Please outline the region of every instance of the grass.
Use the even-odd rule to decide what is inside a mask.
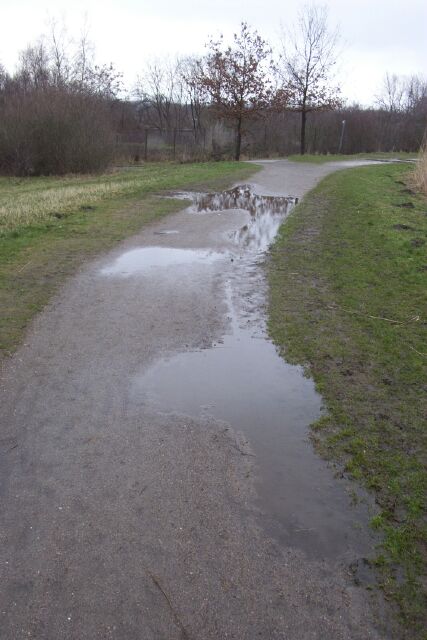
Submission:
[[[150,163],[142,167],[118,170],[98,176],[70,176],[63,178],[48,177],[12,179],[0,176],[0,237],[8,236],[12,232],[33,225],[42,225],[77,211],[81,208],[90,207],[111,199],[135,195],[139,196],[164,189],[175,189],[185,185],[212,179],[230,174],[240,175],[243,170],[242,165],[235,166],[231,163],[204,163],[192,164]]]
[[[22,340],[28,325],[35,314],[42,309],[64,280],[81,266],[82,261],[108,249],[121,239],[139,231],[142,226],[160,217],[182,208],[182,201],[159,198],[155,195],[164,190],[198,188],[220,189],[234,181],[244,179],[258,168],[253,165],[223,162],[216,163],[178,164],[170,163],[148,164],[135,169],[117,171],[99,176],[52,178],[0,179],[0,360],[13,353]]]
[[[393,159],[410,160],[417,158],[417,153],[399,152],[377,152],[375,153],[341,154],[307,154],[301,155],[297,154],[289,156],[288,159],[294,161],[299,162],[321,164],[328,162],[333,162],[345,160],[389,160]]]
[[[347,473],[374,493],[381,512],[372,520],[372,526],[382,531],[384,541],[373,561],[377,565],[379,582],[387,597],[396,603],[409,638],[424,638],[422,630],[426,621],[426,579],[427,539],[426,516],[427,476],[426,470],[427,360],[426,328],[427,324],[427,200],[407,187],[408,166],[391,164],[353,169],[332,174],[307,196],[282,227],[272,250],[269,271],[271,294],[269,309],[269,332],[287,361],[303,364],[314,379],[328,411],[313,427],[313,439],[322,454],[342,465]]]

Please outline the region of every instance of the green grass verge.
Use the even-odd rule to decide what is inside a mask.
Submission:
[[[227,175],[246,175],[250,172],[245,165],[236,165],[230,162],[216,163],[202,163],[182,164],[166,163],[148,163],[140,167],[119,169],[106,174],[82,176],[73,175],[61,178],[53,177],[27,178],[12,178],[0,177],[0,239],[31,225],[42,225],[56,219],[63,218],[81,208],[89,210],[93,206],[112,199],[135,195],[139,196],[165,189],[174,189],[208,180],[220,179]]]
[[[297,154],[289,156],[288,159],[294,161],[299,162],[321,164],[328,162],[347,160],[389,160],[393,159],[408,160],[417,159],[417,153],[397,152],[378,152],[376,153],[342,154],[307,154],[301,155]]]
[[[386,596],[397,602],[410,638],[423,637],[421,630],[426,620],[426,561],[427,540],[426,517],[427,476],[426,472],[427,358],[427,202],[423,196],[414,194],[406,185],[408,166],[391,164],[346,170],[329,176],[303,200],[280,230],[269,261],[270,302],[269,307],[269,332],[288,362],[303,364],[314,379],[327,407],[327,414],[313,426],[313,438],[321,453],[343,465],[348,474],[374,492],[381,511],[371,524],[383,532],[384,542],[374,561]]]
[[[100,176],[57,178],[0,179],[0,205],[7,220],[0,232],[0,360],[13,352],[21,341],[30,320],[44,306],[66,277],[76,271],[84,260],[106,250],[125,237],[137,232],[145,224],[183,207],[182,201],[157,198],[155,194],[165,190],[199,188],[221,189],[235,181],[245,179],[258,168],[254,165],[222,162],[216,163],[181,164],[166,163],[148,164],[136,169],[118,171]],[[18,212],[23,210],[27,213],[24,219]]]

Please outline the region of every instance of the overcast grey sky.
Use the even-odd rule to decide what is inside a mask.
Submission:
[[[91,40],[95,43],[97,58],[100,62],[112,62],[124,72],[127,85],[131,86],[148,57],[170,54],[182,54],[201,53],[209,35],[215,35],[221,32],[228,38],[238,29],[240,21],[245,20],[273,45],[279,41],[281,25],[286,26],[295,21],[298,11],[304,3],[297,0],[192,0],[75,0],[71,3],[67,0],[0,0],[0,62],[9,69],[13,69],[20,50],[48,29],[49,20],[53,18],[68,25],[70,33],[78,35],[86,18]],[[326,0],[320,3],[328,6],[331,26],[339,25],[344,47],[340,65],[340,78],[344,95],[351,101],[357,100],[364,104],[370,104],[378,92],[385,73],[409,74],[418,73],[427,76],[427,0]]]

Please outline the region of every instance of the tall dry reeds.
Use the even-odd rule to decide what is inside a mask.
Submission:
[[[427,135],[426,133],[424,140],[420,153],[420,156],[413,173],[413,180],[416,188],[427,196]]]

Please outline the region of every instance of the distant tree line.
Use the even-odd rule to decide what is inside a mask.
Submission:
[[[282,33],[280,51],[275,54],[267,42],[244,22],[229,45],[221,38],[209,42],[204,56],[148,60],[133,89],[132,97],[124,99],[121,76],[112,65],[95,65],[93,49],[85,33],[76,43],[71,41],[52,24],[50,35],[22,52],[17,70],[11,75],[0,66],[0,172],[15,175],[58,174],[101,171],[118,158],[126,162],[147,159],[212,159],[286,155],[293,153],[351,153],[375,151],[417,151],[423,139],[427,115],[427,79],[415,76],[409,78],[387,75],[374,107],[346,106],[333,76],[338,57],[339,33],[329,28],[326,9],[313,5],[302,8],[295,30]]]
[[[337,99],[334,104],[329,100],[328,106],[309,106],[305,115],[303,140],[301,135],[302,123],[301,106],[278,93],[270,105],[261,105],[255,110],[243,111],[243,126],[240,149],[245,157],[278,156],[301,153],[302,141],[306,152],[324,154],[341,152],[347,154],[383,151],[402,151],[417,152],[421,145],[427,122],[427,80],[420,77],[393,77],[393,83],[399,86],[400,102],[391,101],[387,89],[390,79],[388,75],[379,93],[375,106],[366,107],[356,104],[349,105]],[[155,68],[159,82],[155,93],[151,93],[147,75],[140,76],[137,100],[118,102],[115,117],[117,135],[132,156],[132,148],[136,149],[135,155],[142,160],[144,154],[144,141],[147,135],[152,142],[151,157],[172,157],[174,138],[178,143],[175,158],[236,158],[236,122],[225,116],[225,107],[221,104],[217,106],[204,100],[196,81],[188,87],[186,78],[181,75],[189,63],[194,70],[194,60],[166,60],[147,66],[146,74],[151,74]],[[235,113],[233,106],[229,111],[230,116]],[[163,75],[162,68],[168,69],[168,73]],[[173,92],[169,81],[173,77]]]

